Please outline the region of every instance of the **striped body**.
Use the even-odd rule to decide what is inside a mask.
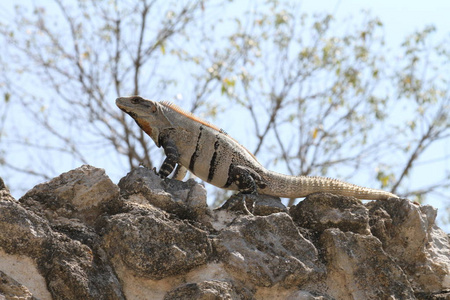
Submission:
[[[139,126],[151,137],[158,147],[163,147],[167,157],[162,166],[159,173],[164,177],[169,175],[176,165],[184,167],[203,180],[220,188],[292,198],[303,197],[315,192],[328,192],[341,195],[352,196],[362,199],[385,199],[397,196],[384,191],[362,187],[341,181],[322,177],[296,176],[290,176],[270,171],[264,168],[251,153],[222,130],[190,114],[171,104],[163,102],[155,102],[136,96],[122,97],[115,100],[118,107],[133,117]]]
[[[190,122],[185,127],[175,129],[163,130],[162,133],[166,134],[174,140],[177,148],[183,150],[179,152],[179,164],[185,167],[196,176],[209,183],[222,188],[237,190],[237,187],[233,184],[227,185],[228,178],[227,176],[229,167],[232,162],[238,162],[243,165],[250,166],[253,158],[247,151],[237,151],[234,148],[234,141],[224,133],[215,130],[205,125]]]

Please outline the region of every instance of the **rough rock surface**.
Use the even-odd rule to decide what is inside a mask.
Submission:
[[[211,257],[212,247],[207,231],[198,228],[185,221],[171,218],[168,214],[149,205],[136,206],[128,211],[105,218],[105,225],[101,232],[104,249],[114,262],[120,260],[137,276],[158,280],[171,276],[184,274],[196,266],[204,265]]]
[[[311,195],[297,205],[291,207],[290,214],[299,227],[311,229],[314,233],[318,234],[322,233],[325,229],[332,228],[338,228],[344,232],[349,231],[362,234],[370,234],[369,223],[369,216],[368,209],[356,198],[342,196],[338,196],[331,194],[317,193]]]
[[[169,292],[165,295],[164,300],[175,300],[196,299],[200,300],[221,299],[226,300],[231,299],[235,299],[244,300],[253,298],[252,294],[244,288],[239,288],[235,287],[233,283],[224,281],[206,281],[202,282],[194,283],[189,283],[176,288]]]
[[[212,210],[206,205],[206,190],[192,179],[185,182],[159,178],[152,170],[141,168],[131,171],[116,186],[101,169],[85,165],[37,186],[16,201],[0,178],[0,299],[288,299],[450,299],[450,245],[448,236],[435,225],[436,210],[430,206],[418,206],[405,199],[391,199],[387,201],[373,201],[366,204],[353,198],[321,193],[310,195],[297,205],[288,209],[275,197],[234,195],[220,209]]]
[[[249,281],[255,286],[269,287],[278,284],[285,288],[289,288],[306,282],[315,280],[324,273],[323,264],[319,261],[317,250],[312,243],[301,235],[288,214],[284,213],[276,213],[268,216],[241,216],[235,219],[228,227],[221,230],[216,239],[215,246],[219,259],[224,262],[225,267],[235,278],[240,278],[242,282]]]

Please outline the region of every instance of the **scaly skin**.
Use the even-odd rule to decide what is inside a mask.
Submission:
[[[244,193],[256,193],[282,197],[293,198],[304,197],[315,192],[324,192],[370,200],[382,200],[397,196],[391,193],[375,189],[367,188],[330,178],[303,176],[289,176],[265,169],[250,152],[227,134],[223,130],[200,119],[167,102],[156,102],[144,99],[138,96],[117,98],[116,103],[119,108],[130,115],[136,122],[153,140],[158,147],[163,147],[167,157],[160,169],[159,174],[165,177],[171,173],[176,165],[178,166],[175,177],[182,180],[186,168],[201,179],[221,188],[240,191]]]

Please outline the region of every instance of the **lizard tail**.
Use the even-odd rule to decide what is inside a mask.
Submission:
[[[338,195],[351,196],[359,199],[372,200],[385,200],[392,197],[397,198],[399,197],[389,192],[376,189],[363,187],[335,179],[313,176],[290,176],[270,171],[270,174],[267,174],[267,186],[259,191],[263,194],[271,195],[280,197],[291,198],[296,198],[305,197],[310,194],[318,192],[326,192]]]

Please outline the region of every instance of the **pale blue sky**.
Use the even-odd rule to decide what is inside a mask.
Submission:
[[[371,11],[374,16],[378,16],[385,26],[387,43],[392,45],[397,44],[408,34],[429,24],[434,24],[441,34],[448,34],[450,30],[450,1],[446,0],[417,1],[397,0],[379,0],[375,1],[371,0],[321,0],[317,1],[301,1],[303,8],[307,11],[315,11],[326,10],[330,12],[335,12],[337,17],[342,17],[352,15],[356,15],[363,9],[367,9]]]
[[[406,36],[429,25],[434,25],[437,30],[436,38],[441,39],[450,35],[450,1],[446,0],[415,1],[401,0],[379,0],[375,1],[369,0],[320,0],[318,1],[301,1],[303,9],[308,12],[319,11],[327,11],[334,14],[337,19],[347,17],[352,15],[357,16],[362,9],[369,10],[373,16],[377,16],[384,24],[385,36],[386,44],[391,48],[395,48],[399,46]],[[430,164],[418,169],[411,177],[413,179],[410,183],[421,187],[424,181],[431,181],[436,180],[434,165]],[[429,152],[421,160],[427,160],[426,156],[431,157],[440,157],[450,154],[450,143],[448,140]],[[445,214],[444,208],[450,205],[450,199],[436,198],[430,196],[427,203],[439,209],[439,215]],[[445,225],[439,224],[446,232],[450,232],[450,224]],[[448,160],[440,163],[450,164]]]

